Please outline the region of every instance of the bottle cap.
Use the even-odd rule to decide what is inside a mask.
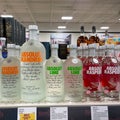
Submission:
[[[117,45],[116,44],[115,49],[119,49],[120,51],[120,45]]]
[[[29,25],[28,28],[30,30],[38,30],[38,26],[36,25]]]
[[[55,48],[58,49],[58,44],[51,44],[51,48]]]
[[[7,48],[15,48],[15,44],[7,44]]]
[[[0,37],[1,45],[4,46],[6,41],[6,38],[4,37]]]
[[[107,43],[106,48],[110,49],[114,48],[114,44],[108,44]]]
[[[97,46],[97,45],[93,43],[94,44],[90,44],[89,43],[88,48],[96,48]]]
[[[76,49],[77,47],[77,45],[73,44],[72,45],[71,43],[70,48],[72,48]]]
[[[82,46],[80,46],[76,48],[79,50],[82,50]]]

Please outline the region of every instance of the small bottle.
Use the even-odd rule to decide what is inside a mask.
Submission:
[[[38,26],[34,25],[29,25],[29,31],[30,33],[29,40],[24,43],[21,48],[20,56],[21,62],[21,100],[25,102],[35,102],[42,101],[45,97],[45,79],[44,72],[45,74],[44,67],[44,62],[46,59],[46,54],[44,46],[42,45],[38,39],[38,34],[37,36],[38,30]]]
[[[114,51],[114,46],[113,44],[109,45],[111,44],[105,46],[107,47],[106,55],[102,62],[102,80],[101,78],[102,85],[104,92],[105,101],[106,100],[118,100],[119,98],[119,82],[120,78],[119,65],[120,65],[118,61],[115,56]]]
[[[89,43],[87,44],[91,44],[96,43],[96,27],[94,26],[92,26],[92,33],[89,38]]]
[[[11,49],[8,50],[8,54],[7,58],[4,54],[2,54],[4,59],[2,60],[1,65],[1,101],[4,102],[18,102],[20,99],[20,61],[14,56],[15,52],[15,49],[14,51]],[[8,45],[9,48],[11,46],[14,47],[13,45]]]
[[[63,68],[63,64],[62,60],[58,57],[58,44],[51,44],[51,55],[50,59],[49,59],[45,62],[45,66],[46,82],[46,101],[51,102],[60,102],[64,100],[64,81]]]
[[[72,102],[76,102],[81,101],[83,96],[82,97],[83,93],[83,85],[82,70],[82,61],[78,58],[77,57],[77,46],[75,45],[70,45],[70,56],[64,63],[64,70],[65,86],[65,101]]]
[[[81,43],[87,43],[88,41],[88,39],[86,35],[85,37],[84,30],[84,26],[81,26],[80,31],[81,29],[81,33],[77,40],[77,46],[80,46]]]
[[[83,66],[83,74],[84,88],[85,90],[84,95],[86,98],[86,100],[95,101],[100,101],[101,99],[101,91],[100,87],[101,89],[100,77],[102,70],[101,62],[99,60],[96,55],[96,51],[95,53],[96,48],[96,44],[92,44],[88,45],[89,50],[88,57],[88,58],[85,59]]]

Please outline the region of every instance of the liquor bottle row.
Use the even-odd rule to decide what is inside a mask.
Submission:
[[[114,45],[101,46],[97,46],[96,44],[85,45],[81,45],[78,49],[76,45],[70,45],[70,56],[66,60],[62,61],[58,56],[58,44],[51,44],[51,57],[46,60],[45,48],[39,41],[37,35],[38,27],[35,25],[30,25],[29,27],[30,35],[29,40],[22,45],[20,49],[20,60],[12,54],[8,50],[8,56],[3,49],[2,53],[3,58],[0,65],[0,98],[1,102],[10,101],[36,102],[46,101],[47,102],[61,102],[65,101],[70,102],[86,101],[93,100],[91,101],[114,100],[119,100],[120,86],[120,63],[116,58],[114,52]],[[4,47],[5,41],[4,37],[2,44],[2,48]],[[104,52],[105,50],[105,54],[103,54]]]

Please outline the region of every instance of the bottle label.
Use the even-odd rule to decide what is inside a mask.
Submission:
[[[86,92],[90,91],[88,92],[94,91],[101,90],[100,82],[100,78],[102,71],[102,67],[97,65],[95,66],[85,66],[84,64],[83,73],[84,87],[86,88]]]
[[[89,66],[86,72],[88,74],[101,74],[102,72],[102,67],[96,66],[98,67],[90,66]]]
[[[51,66],[49,66],[45,69],[47,70],[46,73],[46,79],[47,85],[46,83],[47,87],[46,85],[47,89],[46,87],[47,90],[46,91],[47,97],[52,97],[54,99],[58,97],[62,97],[63,96],[64,86],[63,70],[63,67],[61,66],[53,66],[55,67]]]
[[[82,69],[82,66],[70,66],[66,69],[68,70],[72,73],[70,74],[80,74]]]
[[[102,82],[102,87],[103,85],[104,90],[110,91],[111,90],[115,90],[119,89],[119,80],[120,68],[117,66],[103,66]]]
[[[55,67],[49,66],[48,65],[47,69],[49,72],[49,74],[54,74],[52,75],[56,74],[54,75],[59,74],[59,71],[62,70],[62,66]]]
[[[104,70],[104,74],[119,74],[120,73],[119,68],[120,67],[115,66],[117,67],[111,66],[107,66]]]
[[[65,75],[64,73],[65,79],[65,88],[66,94],[65,99],[68,100],[72,99],[73,100],[78,100],[76,99],[80,100],[82,95],[83,87],[82,72],[82,66],[77,65],[75,66],[66,66],[64,70]]]
[[[27,99],[27,96],[31,96],[30,100],[31,99],[35,99],[34,100],[36,99],[37,101],[37,98],[40,99],[40,94],[42,98],[42,96],[44,93],[44,74],[43,67],[43,63],[37,62],[21,62],[21,79],[22,83],[21,81],[22,89],[22,99]]]
[[[2,67],[2,72],[1,76],[2,82],[1,80],[2,84],[1,88],[2,86],[1,90],[2,88],[1,94],[4,100],[5,99],[15,99],[13,98],[18,99],[19,97],[19,87],[20,77],[19,70],[18,66],[13,66],[11,67]]]
[[[21,61],[24,62],[42,62],[43,61],[41,52],[22,52],[21,57]]]

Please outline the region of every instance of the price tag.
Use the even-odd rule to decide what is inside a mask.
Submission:
[[[37,108],[35,107],[22,107],[18,108],[17,120],[37,120],[36,117],[36,112]]]
[[[109,120],[108,115],[108,106],[91,106],[91,120]]]
[[[66,107],[50,107],[50,120],[68,120],[68,108]]]

